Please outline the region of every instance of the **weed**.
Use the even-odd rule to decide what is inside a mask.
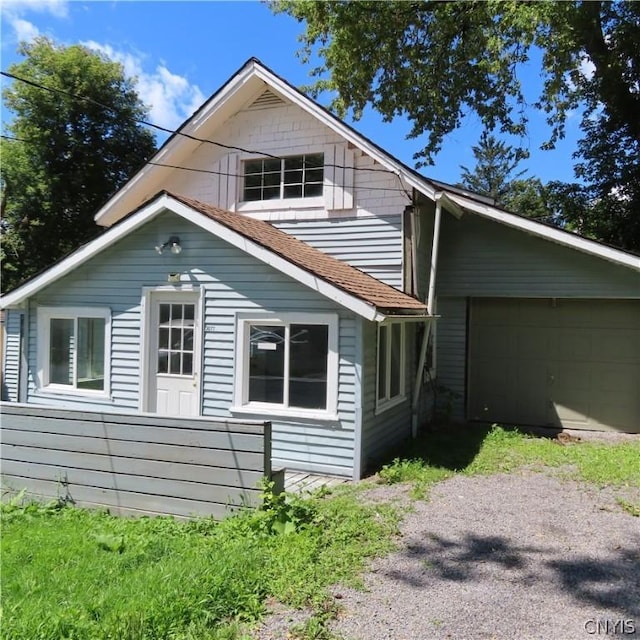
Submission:
[[[618,499],[617,501],[624,511],[635,517],[640,517],[640,503],[637,504],[631,503],[622,499]]]
[[[398,517],[392,508],[360,505],[355,495],[346,494],[328,498],[265,494],[262,509],[248,511],[219,523],[206,518],[184,522],[169,518],[120,519],[106,513],[53,504],[45,505],[25,502],[24,495],[3,506],[2,567],[3,637],[19,640],[57,640],[61,638],[100,638],[106,640],[154,640],[168,637],[177,640],[239,640],[243,623],[253,624],[263,613],[265,600],[270,596],[291,607],[310,606],[314,615],[302,637],[322,639],[328,637],[323,629],[332,613],[326,609],[328,587],[338,581],[355,585],[366,558],[390,551]]]
[[[634,441],[617,444],[581,441],[566,445],[554,440],[526,435],[514,430],[509,430],[495,425],[489,429],[479,426],[445,429],[423,434],[421,438],[409,444],[406,457],[399,457],[383,467],[379,474],[380,480],[385,483],[412,482],[412,498],[428,495],[429,487],[457,472],[467,475],[485,475],[499,473],[508,473],[525,466],[533,468],[560,467],[566,468],[572,477],[599,485],[640,486],[640,442]]]

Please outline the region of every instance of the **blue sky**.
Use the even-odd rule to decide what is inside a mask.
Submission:
[[[234,2],[212,1],[137,1],[0,0],[2,4],[1,45],[2,70],[20,59],[16,52],[18,40],[45,35],[62,44],[83,43],[123,63],[128,74],[138,76],[138,90],[142,98],[151,108],[151,122],[174,129],[249,58],[255,56],[277,73],[298,87],[309,82],[310,65],[304,66],[296,55],[300,45],[297,39],[303,27],[287,15],[273,15],[266,5],[254,1]],[[532,111],[530,115],[531,129],[526,144],[532,156],[520,166],[544,181],[555,179],[569,181],[573,179],[572,156],[579,133],[577,116],[569,119],[566,139],[553,151],[542,152],[537,149],[548,135],[543,115]],[[477,142],[480,132],[477,118],[469,117],[463,126],[447,137],[435,165],[422,170],[426,175],[448,182],[456,182],[460,175],[460,165],[474,166],[471,146]],[[386,124],[373,111],[367,111],[362,119],[352,124],[362,133],[411,166],[415,166],[411,156],[422,147],[420,140],[405,140],[410,125],[401,118]],[[525,88],[533,102],[540,82],[538,67],[532,66],[530,77],[525,79]]]

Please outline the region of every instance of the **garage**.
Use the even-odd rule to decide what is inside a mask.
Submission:
[[[469,307],[468,358],[468,413],[470,419],[507,424],[640,433],[640,300],[487,298],[471,298]]]

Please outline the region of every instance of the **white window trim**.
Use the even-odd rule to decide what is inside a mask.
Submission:
[[[280,156],[281,163],[280,172],[280,191],[281,197],[264,200],[244,200],[245,166],[247,162],[263,159],[254,155],[247,154],[240,156],[240,180],[238,180],[237,211],[261,211],[275,208],[279,209],[284,208],[290,209],[311,208],[321,207],[324,203],[324,195],[326,187],[326,154],[324,150],[318,150],[301,153]],[[323,174],[322,193],[316,196],[293,198],[282,198],[284,190],[284,159],[306,156],[323,155]]]
[[[279,210],[284,209],[289,210],[312,209],[323,208],[324,204],[324,196],[313,196],[315,197],[301,198],[275,199],[267,200],[245,201],[240,201],[236,207],[236,211],[241,212],[264,211],[270,211],[275,209]]]
[[[377,326],[376,359],[376,368],[375,372],[376,386],[375,394],[376,400],[375,415],[382,413],[402,403],[406,400],[406,337],[405,322],[384,321]],[[379,388],[380,350],[380,333],[382,327],[390,327],[396,323],[401,327],[400,350],[400,376],[399,395],[389,398],[391,379],[391,367],[387,364],[385,380],[385,394],[383,398],[380,398]],[[391,350],[392,340],[388,338],[386,348],[386,362],[390,364],[391,358]]]
[[[234,406],[230,407],[230,412],[267,416],[335,421],[338,419],[337,411],[339,355],[338,350],[338,338],[339,320],[337,314],[325,313],[292,313],[277,314],[250,314],[240,313],[236,315],[236,331],[234,389]],[[284,326],[295,324],[328,325],[327,390],[327,404],[325,409],[306,409],[268,403],[248,401],[249,341],[249,327],[253,324],[264,324],[266,323]]]
[[[111,391],[110,387],[111,333],[111,309],[103,307],[81,307],[62,306],[58,307],[38,307],[37,312],[38,339],[37,348],[37,361],[38,391],[50,393],[106,399],[110,398]],[[79,389],[74,386],[49,383],[50,319],[71,319],[76,320],[80,318],[101,318],[105,320],[104,353],[104,390]]]

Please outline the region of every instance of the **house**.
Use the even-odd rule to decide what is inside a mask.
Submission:
[[[368,467],[437,413],[449,419],[640,433],[640,257],[500,209],[488,199],[427,178],[411,170],[252,58],[176,132],[147,164],[95,216],[104,233],[1,299],[6,315],[4,394],[10,401],[99,412],[133,412],[271,420],[273,465],[359,478]]]

